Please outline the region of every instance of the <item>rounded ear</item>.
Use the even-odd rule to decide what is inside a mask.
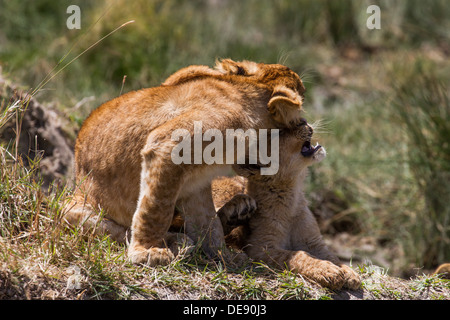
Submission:
[[[233,164],[232,167],[236,174],[240,176],[247,178],[255,175],[260,174],[261,167],[259,165],[255,164]]]
[[[168,86],[171,85],[177,85],[193,80],[205,77],[210,77],[223,75],[219,71],[211,68],[207,66],[197,65],[186,67],[181,69],[170,76],[166,80],[163,84]]]
[[[215,68],[224,74],[236,75],[249,76],[256,74],[258,70],[258,64],[254,62],[250,61],[246,61],[236,62],[230,59],[223,59],[218,61],[217,59]]]
[[[302,100],[301,96],[296,93],[292,90],[284,86],[276,86],[268,103],[268,109],[273,118],[276,122],[281,124],[285,126],[285,127],[289,127],[291,122],[296,122],[300,117],[301,119]]]

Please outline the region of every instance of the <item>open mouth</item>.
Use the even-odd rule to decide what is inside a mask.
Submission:
[[[322,147],[317,142],[315,146],[312,146],[310,142],[310,141],[306,141],[303,145],[301,150],[301,154],[305,157],[309,157],[313,155],[316,151],[317,151]]]

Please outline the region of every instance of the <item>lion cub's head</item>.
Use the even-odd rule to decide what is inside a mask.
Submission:
[[[207,78],[214,78],[226,81],[230,81],[247,85],[251,84],[265,89],[268,93],[269,98],[268,105],[268,109],[274,120],[283,126],[289,126],[292,119],[298,119],[299,112],[302,108],[305,88],[298,74],[287,67],[279,64],[272,64],[258,63],[250,61],[241,61],[237,62],[230,59],[223,59],[217,61],[214,69],[207,66],[195,65],[184,68],[171,75],[162,85],[168,86],[179,85],[191,81]]]
[[[279,171],[274,175],[260,175],[262,164],[250,164],[234,165],[233,167],[237,174],[246,177],[251,181],[260,181],[266,184],[270,181],[286,181],[295,179],[304,173],[306,168],[315,163],[322,161],[326,156],[326,149],[317,143],[313,145],[312,140],[313,132],[313,128],[309,125],[305,119],[301,119],[288,128],[279,131]]]

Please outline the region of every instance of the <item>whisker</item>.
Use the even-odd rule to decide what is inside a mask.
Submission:
[[[315,134],[328,134],[332,132],[329,128],[331,121],[325,120],[323,119],[319,119],[310,124],[310,125],[313,129]]]
[[[313,68],[310,67],[303,70],[299,75],[299,76],[303,83],[309,83],[313,84],[316,80],[318,77],[318,71]]]

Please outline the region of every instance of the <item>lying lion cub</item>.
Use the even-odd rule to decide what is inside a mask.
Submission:
[[[253,260],[261,260],[276,267],[287,268],[332,289],[339,289],[343,286],[352,289],[358,288],[360,284],[360,278],[351,268],[340,263],[339,259],[326,246],[323,241],[316,221],[308,207],[303,192],[303,182],[309,165],[319,162],[326,157],[326,150],[319,145],[313,146],[310,141],[314,130],[303,119],[292,129],[288,129],[280,131],[280,169],[276,175],[261,176],[257,165],[237,165],[235,169],[238,174],[245,177],[221,178],[213,181],[213,194],[217,207],[222,207],[218,212],[225,229],[228,233],[227,238],[230,242],[243,249]],[[253,199],[257,204],[242,196],[244,192]],[[243,225],[236,228],[231,228],[239,224]]]
[[[195,241],[202,239],[203,250],[210,256],[215,256],[224,245],[223,231],[216,213],[211,193],[211,181],[214,177],[226,174],[231,170],[231,164],[182,163],[177,165],[172,159],[172,152],[179,142],[172,138],[174,131],[181,129],[191,135],[195,134],[195,123],[202,122],[202,134],[211,128],[225,134],[227,129],[262,129],[283,128],[300,117],[303,95],[305,89],[298,75],[283,65],[256,63],[250,61],[236,62],[227,59],[217,62],[216,68],[193,66],[182,69],[168,78],[162,86],[130,92],[105,103],[91,113],[83,125],[76,140],[75,153],[75,170],[78,187],[70,204],[66,219],[69,223],[109,233],[116,240],[125,241],[127,229],[131,228],[131,238],[127,254],[133,262],[153,265],[168,264],[175,256],[168,247],[177,237],[168,231],[174,216],[175,206],[183,215],[187,236]],[[200,149],[207,147],[200,143]],[[98,219],[101,214],[105,219]]]

